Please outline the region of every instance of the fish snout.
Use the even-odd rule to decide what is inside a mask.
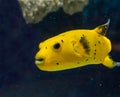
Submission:
[[[36,58],[35,60],[35,64],[38,65],[44,64],[45,60],[44,58]]]

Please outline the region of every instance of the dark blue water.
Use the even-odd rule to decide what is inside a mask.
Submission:
[[[37,69],[34,63],[34,57],[38,49],[38,45],[40,41],[44,40],[50,37],[71,29],[89,28],[89,29],[93,28],[97,25],[105,23],[109,17],[111,21],[109,32],[107,35],[113,43],[120,42],[120,9],[119,4],[120,6],[120,0],[90,0],[89,5],[82,11],[84,12],[77,13],[71,16],[64,13],[62,9],[60,9],[56,12],[48,14],[42,21],[36,24],[26,24],[24,19],[19,5],[17,0],[0,0],[0,97],[120,97],[120,66],[113,69],[109,69],[101,65],[92,66],[88,66],[81,68],[59,72],[55,72],[51,73],[47,72],[43,72]],[[111,54],[112,58],[117,61],[120,61],[120,52],[112,50]]]

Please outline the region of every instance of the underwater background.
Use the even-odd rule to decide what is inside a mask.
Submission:
[[[57,72],[45,72],[38,70],[35,64],[34,56],[38,50],[38,44],[42,41],[46,39],[68,30],[85,28],[86,29],[91,29],[97,26],[106,22],[110,17],[111,21],[110,26],[107,35],[110,39],[113,45],[120,45],[120,0],[89,0],[89,4],[84,8],[82,12],[74,13],[76,14],[71,15],[64,13],[61,8],[55,12],[50,13],[46,16],[45,16],[43,20],[35,24],[27,24],[24,19],[22,13],[20,6],[17,0],[0,0],[0,97],[120,97],[120,67],[116,67],[112,69],[109,69],[101,65],[92,66],[87,66],[80,68],[69,70]],[[111,50],[111,57],[116,61],[120,61],[120,48]]]

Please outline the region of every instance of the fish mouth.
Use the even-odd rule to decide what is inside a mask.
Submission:
[[[35,62],[36,65],[39,65],[44,64],[44,59],[42,58],[38,59],[36,59]]]

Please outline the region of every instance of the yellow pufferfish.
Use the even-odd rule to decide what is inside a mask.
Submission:
[[[92,64],[102,64],[107,67],[110,68],[112,68],[116,66],[120,66],[120,63],[118,62],[113,61],[109,56],[108,54],[110,53],[111,49],[111,44],[110,40],[104,35],[106,34],[110,21],[109,19],[105,24],[99,26],[94,29],[90,30],[83,29],[77,30],[73,30],[65,32],[51,38],[50,38],[39,44],[39,49],[40,49],[37,53],[35,57],[35,63],[37,67],[41,70],[45,71],[49,71],[53,72],[54,71],[58,71],[70,69],[84,66]]]

